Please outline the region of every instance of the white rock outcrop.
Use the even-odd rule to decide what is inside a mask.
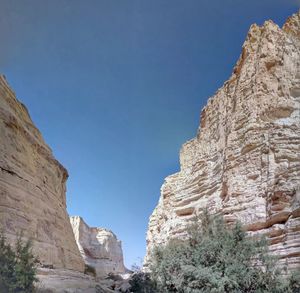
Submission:
[[[59,269],[52,270],[50,269],[43,268],[38,270],[39,283],[37,285],[37,293],[72,293],[109,293],[114,292],[107,287],[106,284],[102,284],[98,282],[96,282],[94,277],[71,270]]]
[[[85,263],[90,266],[95,268],[97,277],[102,277],[106,276],[111,273],[114,274],[123,274],[127,272],[127,271],[124,265],[122,248],[121,241],[117,239],[116,235],[111,231],[107,229],[101,228],[89,227],[80,216],[74,216],[70,218],[71,224],[79,250],[83,258]]]
[[[239,219],[250,233],[265,233],[270,241],[270,249],[281,257],[281,263],[290,269],[300,268],[300,12],[287,19],[282,29],[271,21],[266,21],[262,26],[252,25],[243,46],[241,55],[235,67],[232,75],[209,101],[202,111],[199,129],[196,137],[183,145],[180,154],[180,171],[166,178],[161,188],[161,195],[158,204],[150,218],[147,236],[147,253],[146,262],[154,246],[166,243],[170,238],[184,237],[188,223],[195,214],[206,208],[212,213],[221,213],[229,224]]]

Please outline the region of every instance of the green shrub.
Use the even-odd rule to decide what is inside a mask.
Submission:
[[[130,286],[130,292],[139,293],[157,293],[155,282],[151,279],[150,274],[139,271],[140,272],[135,272],[131,277],[129,281]]]
[[[88,275],[92,275],[92,276],[96,277],[96,272],[95,268],[87,264],[85,264],[85,268],[84,273]]]
[[[159,247],[155,249],[151,259],[151,280],[157,285],[156,292],[166,293],[169,292],[192,293],[222,293],[227,292],[238,293],[242,292],[273,293],[294,293],[299,292],[299,278],[294,276],[289,278],[283,278],[281,272],[276,265],[276,259],[269,254],[266,239],[247,237],[240,224],[232,228],[228,228],[220,218],[210,217],[206,211],[200,222],[198,219],[190,228],[186,241],[172,240],[164,247]]]
[[[21,234],[19,235],[16,242],[15,249],[12,248],[10,244],[8,244],[5,237],[3,233],[0,233],[0,292],[11,293],[19,292],[22,293],[29,293],[34,292],[34,284],[37,280],[36,275],[36,263],[39,261],[34,256],[32,252],[32,245],[30,240],[23,242]]]

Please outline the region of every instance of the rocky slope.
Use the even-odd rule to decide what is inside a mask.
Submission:
[[[270,249],[281,257],[281,263],[292,269],[300,266],[300,12],[287,19],[282,29],[271,21],[266,21],[262,26],[252,25],[243,46],[241,55],[230,78],[208,102],[201,114],[201,123],[196,137],[183,145],[180,154],[180,171],[166,178],[162,187],[159,202],[150,218],[147,240],[147,252],[146,263],[153,246],[165,243],[172,237],[184,237],[187,225],[193,216],[205,208],[211,213],[222,213],[229,224],[239,219],[250,233],[264,233],[270,238]]]
[[[98,277],[102,277],[106,276],[110,273],[117,274],[122,274],[126,273],[126,269],[124,265],[123,258],[123,253],[121,243],[117,238],[114,233],[109,230],[102,228],[89,227],[80,216],[74,216],[70,218],[71,224],[79,250],[86,264],[90,266],[95,268]]]
[[[65,184],[68,177],[66,169],[54,158],[50,149],[45,143],[40,133],[33,123],[25,106],[19,102],[5,80],[4,76],[0,76],[0,196],[0,225],[10,240],[14,240],[15,236],[23,230],[25,237],[33,238],[34,252],[39,258],[42,266],[75,270],[80,272],[84,270],[84,264],[75,241],[66,208]]]

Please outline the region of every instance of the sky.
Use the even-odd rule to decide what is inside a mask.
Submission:
[[[145,253],[148,220],[159,199],[160,189],[165,177],[179,170],[179,151],[182,144],[196,135],[201,109],[206,102],[229,77],[238,58],[249,27],[253,23],[261,24],[268,19],[272,19],[281,26],[287,17],[298,10],[300,2],[296,0],[138,0],[0,0],[0,72],[4,74],[18,97],[27,107],[36,126],[40,129],[46,142],[52,149],[55,156],[68,170],[70,176],[67,183],[67,208],[70,215],[81,215],[89,225],[109,228],[122,240],[125,262],[129,269],[133,263],[139,264]]]

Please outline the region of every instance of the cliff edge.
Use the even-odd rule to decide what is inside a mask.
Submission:
[[[16,99],[15,95],[8,85],[4,76],[0,76],[0,195],[0,226],[10,241],[14,241],[17,234],[23,231],[24,237],[33,239],[34,253],[38,256],[42,266],[63,269],[70,269],[80,272],[84,272],[84,264],[75,241],[66,208],[66,182],[68,174],[65,168],[54,158],[50,149],[44,141],[39,131],[34,125],[25,106]]]
[[[196,137],[183,145],[180,154],[180,171],[167,177],[161,188],[161,195],[157,206],[150,217],[147,235],[147,249],[146,264],[154,246],[165,243],[171,238],[185,237],[187,226],[195,214],[200,214],[205,207],[212,214],[221,213],[228,224],[240,220],[249,233],[265,234],[270,241],[270,250],[280,256],[280,262],[290,270],[300,267],[300,11],[289,18],[281,29],[271,21],[267,21],[260,27],[255,24],[251,26],[238,61],[231,76],[209,101],[202,111],[199,129]]]

